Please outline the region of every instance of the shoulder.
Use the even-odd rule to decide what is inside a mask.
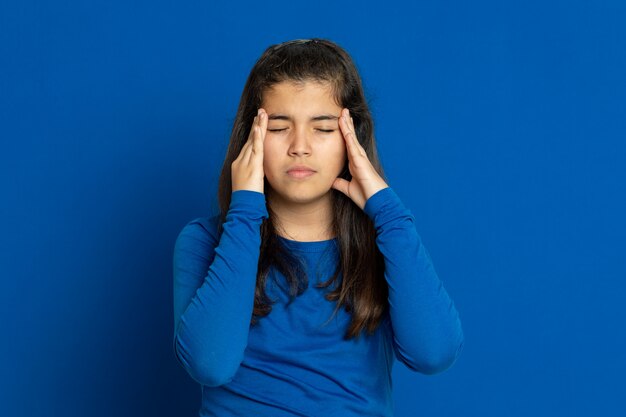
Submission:
[[[218,229],[220,218],[219,214],[208,216],[195,218],[184,225],[177,236],[175,246],[177,250],[183,249],[188,249],[191,247],[199,247],[206,248],[206,246],[214,247],[219,238],[218,233]]]
[[[217,228],[220,216],[219,214],[203,217],[197,217],[185,224],[180,233],[187,232],[193,232],[197,233],[199,232],[213,234]]]

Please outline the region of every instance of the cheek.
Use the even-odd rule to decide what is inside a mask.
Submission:
[[[277,154],[278,150],[275,143],[270,140],[265,139],[263,148],[264,158],[264,162],[273,160],[275,155]]]
[[[263,166],[264,170],[268,176],[273,177],[273,172],[285,161],[280,159],[282,152],[277,145],[275,141],[267,140],[267,136],[263,147]]]
[[[337,160],[340,165],[343,166],[343,164],[346,158],[347,154],[347,150],[345,142],[345,140],[343,137],[339,137],[336,141],[333,142],[333,149],[332,151],[335,156],[334,160]]]
[[[326,144],[320,154],[322,154],[321,160],[324,161],[323,166],[328,169],[329,174],[333,175],[341,171],[346,163],[347,151],[345,146],[345,142],[338,140],[344,138],[337,138]]]

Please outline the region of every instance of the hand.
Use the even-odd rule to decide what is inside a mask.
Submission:
[[[260,108],[257,115],[254,119],[248,139],[242,148],[238,156],[231,164],[232,192],[239,190],[248,190],[264,193],[264,181],[263,158],[264,141],[267,130],[267,115],[264,109]]]
[[[365,151],[358,141],[355,132],[353,121],[349,114],[349,109],[342,109],[342,113],[339,120],[339,126],[346,144],[349,163],[349,169],[352,179],[350,182],[341,178],[336,178],[331,188],[337,189],[347,196],[358,206],[363,210],[367,200],[378,191],[388,187],[386,183],[376,171],[369,160]]]

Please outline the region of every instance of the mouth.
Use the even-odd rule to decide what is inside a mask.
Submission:
[[[294,178],[307,178],[311,176],[316,173],[316,171],[308,170],[291,170],[286,173],[291,177]]]

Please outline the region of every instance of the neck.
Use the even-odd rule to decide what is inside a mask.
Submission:
[[[283,199],[275,193],[269,193],[267,197],[268,204],[275,215],[275,219],[276,233],[285,238],[298,241],[316,241],[332,239],[334,235],[332,228],[333,223],[331,194],[328,192],[321,198],[304,203],[295,202]]]

